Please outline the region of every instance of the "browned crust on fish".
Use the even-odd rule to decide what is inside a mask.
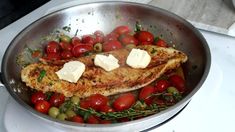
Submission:
[[[26,67],[22,69],[21,76],[22,80],[25,84],[31,88],[36,89],[44,92],[51,91],[61,93],[68,97],[75,95],[81,97],[87,97],[93,94],[98,93],[107,96],[130,91],[138,89],[151,83],[158,78],[165,72],[172,69],[176,69],[178,67],[187,60],[187,56],[183,53],[174,49],[168,48],[157,48],[154,46],[157,50],[155,55],[149,53],[152,59],[148,67],[143,69],[137,69],[129,67],[125,62],[130,50],[126,49],[123,49],[106,53],[104,54],[111,54],[118,58],[119,62],[121,66],[118,68],[109,72],[106,71],[101,68],[94,65],[93,60],[95,55],[74,59],[82,62],[86,65],[86,69],[81,78],[76,83],[72,83],[62,80],[58,78],[55,72],[59,70],[66,61],[51,62],[43,60],[42,59],[43,63],[39,63],[31,64]],[[39,75],[41,70],[46,70],[46,76],[39,82],[37,79]],[[147,50],[150,46],[140,46],[138,48]]]

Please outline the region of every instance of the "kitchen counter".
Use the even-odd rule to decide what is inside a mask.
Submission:
[[[212,64],[210,72],[207,79],[200,90],[198,91],[184,110],[178,115],[173,119],[161,126],[150,131],[173,132],[204,132],[211,131],[215,132],[226,131],[235,131],[233,125],[235,121],[235,113],[234,115],[235,104],[234,99],[235,101],[235,90],[232,83],[234,80],[232,75],[235,75],[234,64],[235,66],[235,51],[234,53],[235,45],[235,38],[215,33],[209,32],[204,30],[200,30],[200,31],[206,39],[210,48],[212,57]],[[2,132],[6,131],[6,129],[10,132],[32,132],[30,131],[39,132],[43,131],[46,132],[53,131],[57,131],[57,128],[50,126],[46,126],[46,124],[40,120],[38,120],[33,116],[26,111],[10,97],[8,93],[4,87],[0,87],[0,101],[1,105],[0,110],[0,131]],[[1,37],[0,42],[1,46],[0,51],[0,58],[1,60],[7,46],[14,37],[20,31],[29,24],[45,14],[50,10],[58,9],[56,5],[60,5],[67,0],[53,0],[10,25],[0,31],[0,35]],[[40,127],[43,125],[45,127]]]
[[[162,8],[175,13],[176,14],[184,18],[189,21],[195,26],[200,29],[228,35],[235,37],[235,8],[233,7],[232,0],[153,0],[148,4],[153,5]]]

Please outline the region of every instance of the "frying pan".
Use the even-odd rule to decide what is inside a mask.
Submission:
[[[28,26],[15,37],[8,47],[4,55],[2,63],[2,73],[1,78],[3,83],[12,97],[23,107],[30,113],[51,125],[66,131],[78,131],[76,130],[85,131],[139,131],[147,129],[160,124],[172,117],[178,112],[190,101],[192,97],[200,88],[206,79],[209,72],[211,61],[211,57],[209,48],[204,38],[197,29],[185,20],[174,14],[162,9],[148,5],[126,2],[97,2],[95,3],[83,4],[63,9],[47,15],[39,19]],[[17,59],[21,53],[22,53],[26,46],[44,46],[40,42],[44,36],[48,35],[57,28],[67,26],[71,27],[70,34],[75,34],[77,30],[77,35],[90,34],[96,30],[100,30],[106,33],[110,32],[114,27],[121,25],[127,25],[133,29],[137,20],[140,23],[144,29],[148,30],[158,36],[161,36],[169,45],[174,46],[178,49],[181,50],[187,54],[189,58],[188,62],[184,66],[185,76],[187,84],[186,85],[189,91],[187,95],[183,99],[173,106],[165,110],[151,116],[136,120],[123,123],[120,123],[104,125],[81,124],[65,121],[57,120],[36,111],[30,106],[29,88],[21,81],[20,76],[21,67],[17,63]]]

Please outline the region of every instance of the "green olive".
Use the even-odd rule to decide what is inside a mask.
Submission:
[[[78,105],[80,101],[80,98],[78,96],[75,96],[71,97],[71,100],[73,104]]]
[[[97,52],[102,52],[102,44],[100,43],[96,43],[93,47],[94,51]]]
[[[136,45],[134,44],[127,44],[126,47],[128,49],[132,49],[136,47]]]
[[[60,120],[66,120],[68,118],[66,114],[62,113],[60,113],[56,118]]]
[[[66,113],[67,117],[70,118],[76,116],[76,113],[72,110],[67,110]]]
[[[68,43],[70,43],[71,39],[69,36],[65,35],[61,35],[60,37],[60,41]]]
[[[50,116],[54,118],[56,118],[59,113],[60,113],[58,108],[56,107],[51,107],[48,112],[49,116]]]
[[[179,93],[179,91],[174,87],[168,87],[167,90],[167,92],[173,94],[174,95],[178,95]]]

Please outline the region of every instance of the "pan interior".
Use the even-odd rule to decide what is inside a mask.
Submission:
[[[140,23],[144,29],[148,30],[158,36],[162,36],[163,39],[167,41],[170,45],[174,45],[177,49],[181,50],[187,54],[190,60],[184,65],[185,71],[185,75],[187,82],[187,87],[192,90],[200,88],[197,86],[205,74],[208,70],[210,58],[209,50],[205,41],[198,31],[190,24],[175,15],[160,9],[149,6],[130,3],[122,3],[108,2],[106,3],[96,3],[84,5],[81,5],[64,9],[48,15],[34,22],[17,35],[15,39],[12,41],[5,54],[2,66],[2,71],[4,74],[3,80],[8,90],[15,99],[23,105],[32,109],[29,105],[29,90],[21,80],[20,75],[21,67],[16,63],[19,56],[27,46],[34,48],[35,47],[43,47],[45,43],[42,38],[44,38],[56,29],[66,27],[71,27],[70,34],[74,35],[77,31],[78,36],[85,34],[90,34],[97,30],[101,30],[106,34],[111,31],[115,27],[121,25],[127,25],[133,29],[134,29],[136,21]]]

